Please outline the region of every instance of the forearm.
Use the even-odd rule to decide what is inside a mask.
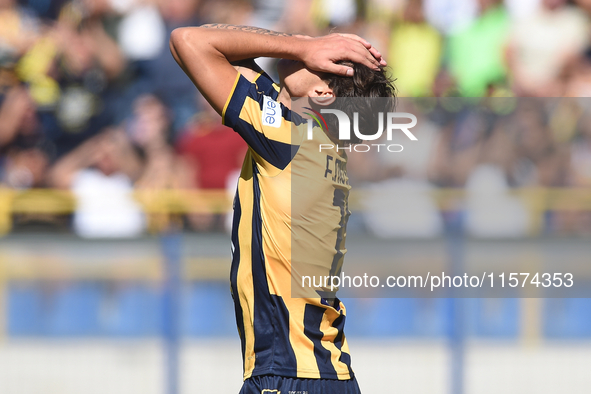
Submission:
[[[230,63],[262,56],[269,57],[281,57],[295,59],[304,51],[303,38],[256,28],[240,26],[212,24],[199,27],[178,28],[171,34],[170,45],[172,55],[208,101],[220,114],[232,89],[238,71]]]
[[[52,187],[67,189],[71,186],[74,176],[77,172],[94,164],[100,155],[100,146],[103,142],[105,138],[105,134],[100,134],[87,140],[73,150],[62,157],[53,165],[49,172],[49,182]]]
[[[185,45],[189,44],[203,50],[212,49],[222,54],[229,63],[259,57],[271,57],[295,59],[299,60],[305,48],[303,44],[304,38],[302,37],[249,26],[241,26],[222,24],[207,24],[199,27],[189,27],[177,29]]]

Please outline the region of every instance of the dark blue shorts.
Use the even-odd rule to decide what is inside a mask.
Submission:
[[[248,379],[243,384],[240,394],[360,394],[360,390],[355,378],[348,380],[312,379],[289,378],[277,376],[266,375],[264,376],[255,376]]]

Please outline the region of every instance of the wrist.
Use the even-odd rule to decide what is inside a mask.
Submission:
[[[310,47],[310,41],[314,38],[307,36],[299,35],[295,35],[290,37],[290,43],[286,47],[288,51],[287,56],[283,56],[292,60],[296,60],[304,62],[306,58],[307,59]]]

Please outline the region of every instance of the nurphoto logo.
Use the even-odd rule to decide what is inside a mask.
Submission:
[[[311,108],[305,107],[312,113],[304,112],[311,117],[307,121],[307,136],[308,140],[313,139],[314,122],[328,135],[328,126],[323,114],[331,114],[337,117],[338,125],[338,139],[341,141],[351,141],[351,130],[357,138],[363,141],[375,141],[381,138],[385,130],[387,141],[392,141],[394,132],[399,131],[403,132],[411,141],[417,141],[416,136],[409,130],[417,125],[417,120],[416,116],[410,113],[400,112],[390,112],[386,113],[380,112],[377,114],[378,128],[376,132],[372,134],[364,134],[360,131],[359,122],[359,112],[353,112],[353,123],[345,112],[335,109],[320,109],[320,112],[316,111]],[[352,146],[336,146],[337,151],[345,149],[349,151],[353,150],[357,152],[368,152],[376,149],[379,153],[382,146],[384,151],[393,152],[402,152],[403,146],[399,144],[356,144]],[[324,149],[332,149],[336,147],[331,144],[320,144],[320,152]],[[400,122],[406,119],[411,122]]]

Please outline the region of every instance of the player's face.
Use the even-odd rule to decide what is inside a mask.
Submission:
[[[332,93],[325,81],[321,78],[322,74],[311,70],[305,67],[303,62],[285,59],[281,59],[278,63],[278,71],[281,87],[286,89],[290,97],[294,98],[299,97],[318,97],[316,96]]]

